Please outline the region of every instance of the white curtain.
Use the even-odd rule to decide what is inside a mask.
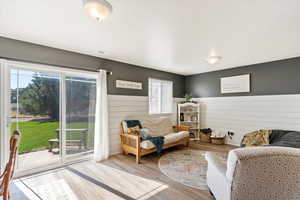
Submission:
[[[109,142],[108,121],[108,117],[107,96],[107,84],[106,71],[104,70],[100,70],[98,75],[97,78],[97,92],[96,105],[95,126],[94,148],[94,160],[99,162],[100,161],[108,158],[109,154]]]

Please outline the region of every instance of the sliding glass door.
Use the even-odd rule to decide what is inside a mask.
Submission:
[[[94,145],[94,127],[95,117],[96,95],[96,79],[78,77],[74,76],[65,76],[66,106],[66,112],[65,116],[66,126],[65,132],[66,136],[66,159],[72,158],[75,155],[85,154],[93,151]]]
[[[1,123],[5,122],[5,125],[1,124],[1,150],[6,152],[2,154],[8,154],[7,144],[10,136],[14,130],[19,130],[22,134],[18,155],[17,170],[21,175],[30,173],[53,167],[88,156],[93,152],[94,142],[95,105],[96,101],[96,82],[95,75],[91,73],[85,73],[74,71],[66,71],[53,67],[33,64],[14,62],[7,62],[4,71],[1,67],[1,77],[5,77],[6,82],[1,90],[2,99],[1,101],[6,111],[1,111]],[[2,144],[4,139],[6,144]]]
[[[12,134],[14,130],[19,130],[22,134],[19,149],[18,164],[17,162],[18,169],[24,171],[57,163],[60,161],[59,152],[60,152],[59,145],[60,142],[56,134],[56,130],[58,130],[60,126],[60,75],[57,73],[52,73],[20,69],[13,66],[9,69],[10,84],[9,95],[10,103],[9,124],[10,134]]]

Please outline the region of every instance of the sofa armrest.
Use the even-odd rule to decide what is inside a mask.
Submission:
[[[140,147],[141,140],[141,136],[137,135],[125,134],[120,134],[121,140],[121,144],[124,145],[128,145],[136,147],[134,148]]]
[[[121,134],[122,137],[124,137],[135,140],[139,139],[141,137],[138,135],[125,134]]]
[[[123,150],[123,153],[127,154],[130,153],[134,153],[132,154],[136,155],[136,163],[138,164],[140,163],[141,151],[141,136],[137,135],[126,134],[122,133],[124,134],[120,134],[121,140],[121,146]],[[133,140],[133,144],[131,143]]]
[[[189,131],[189,127],[187,126],[173,126],[174,131],[178,132],[181,131]]]

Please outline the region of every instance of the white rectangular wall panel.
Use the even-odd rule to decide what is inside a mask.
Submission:
[[[241,75],[237,76],[227,77],[221,78],[220,82],[221,84],[221,92],[222,94],[231,93],[239,93],[250,92],[250,74],[244,74],[246,75]]]

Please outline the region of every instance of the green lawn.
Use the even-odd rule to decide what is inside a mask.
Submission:
[[[56,138],[56,134],[55,130],[59,127],[59,123],[57,122],[44,122],[30,121],[28,122],[19,122],[19,129],[22,134],[21,140],[19,148],[19,153],[24,153],[29,152],[35,149],[45,148],[48,147],[48,140],[51,139]],[[11,131],[16,129],[16,123],[12,123]]]
[[[24,153],[36,150],[42,149],[46,149],[48,146],[48,140],[51,139],[56,138],[56,131],[59,127],[59,122],[45,122],[30,121],[26,122],[19,122],[19,131],[20,129],[22,135],[20,144],[19,149],[19,153]],[[78,122],[76,123],[72,123],[71,127],[74,128],[87,128],[87,123],[85,122]],[[12,129],[12,131],[16,129],[16,123],[12,123],[11,131]],[[76,133],[72,135],[72,138],[76,137]]]

